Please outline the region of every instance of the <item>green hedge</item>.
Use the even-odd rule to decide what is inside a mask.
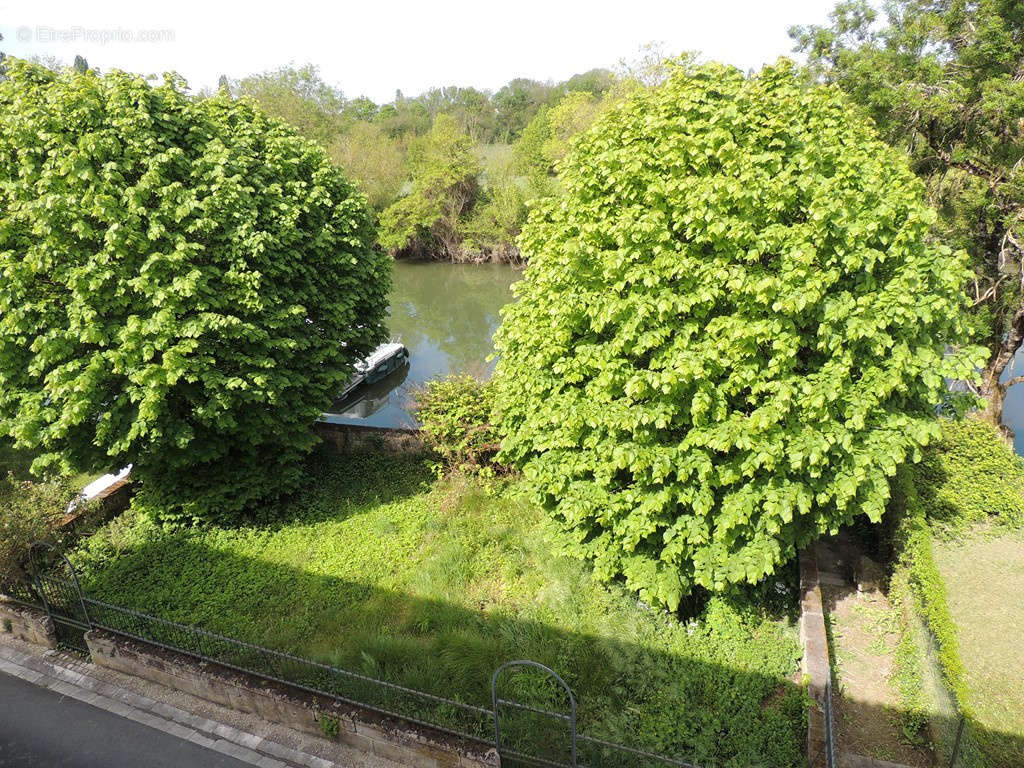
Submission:
[[[930,521],[956,528],[975,522],[994,522],[1018,527],[1024,525],[1024,459],[1012,452],[992,424],[972,419],[960,421],[942,421],[942,438],[927,449],[921,461],[913,470],[914,480],[923,509],[922,514]]]
[[[904,725],[909,735],[917,734],[934,713],[930,713],[925,690],[924,672],[916,635],[920,630],[912,624],[916,615],[931,635],[943,681],[958,713],[966,720],[959,766],[995,766],[985,746],[989,738],[977,719],[971,703],[967,675],[945,587],[934,556],[933,536],[954,534],[977,522],[1019,527],[1024,524],[1024,461],[1010,450],[997,430],[990,424],[970,419],[962,421],[943,421],[941,439],[928,448],[918,466],[904,465],[892,481],[891,518],[891,543],[896,554],[889,597],[904,611],[904,627],[897,650],[895,683],[900,692],[904,711]],[[938,760],[947,760],[957,724],[939,723],[943,743],[935,745]]]

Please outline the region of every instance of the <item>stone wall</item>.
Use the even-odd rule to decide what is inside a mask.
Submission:
[[[819,583],[815,546],[811,545],[799,553],[801,604],[800,633],[803,648],[802,670],[812,702],[808,715],[807,754],[810,768],[820,768],[825,765],[825,698],[827,694],[827,683],[831,674],[821,591]]]
[[[57,640],[55,628],[52,621],[45,612],[15,603],[0,594],[0,639],[4,636],[12,636],[19,640],[52,649],[57,648]]]
[[[382,428],[348,424],[339,424],[319,421],[314,424],[314,432],[336,450],[343,452],[367,449],[392,453],[417,453],[425,450],[425,444],[420,430]]]
[[[331,724],[337,722],[337,740],[354,748],[417,768],[480,768],[500,766],[496,752],[485,744],[464,740],[424,728],[415,729],[361,708],[342,704],[333,699],[268,681],[142,643],[94,630],[85,635],[94,664],[143,678],[238,711],[254,714],[268,720],[312,735],[326,738],[321,723],[326,717]]]

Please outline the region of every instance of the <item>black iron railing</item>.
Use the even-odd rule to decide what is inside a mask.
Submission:
[[[62,646],[88,654],[84,634],[94,629],[141,642],[264,679],[323,696],[388,717],[467,739],[484,747],[496,747],[505,766],[533,766],[553,768],[641,768],[645,766],[673,766],[677,768],[698,768],[694,764],[578,733],[575,702],[571,689],[555,672],[536,662],[518,661],[500,666],[492,679],[492,709],[417,690],[196,627],[183,624],[85,596],[72,563],[45,543],[32,548],[32,582],[15,585],[12,596],[18,601],[44,609],[54,622]],[[555,680],[566,694],[568,713],[539,708],[498,693],[501,672],[513,667],[525,668]]]

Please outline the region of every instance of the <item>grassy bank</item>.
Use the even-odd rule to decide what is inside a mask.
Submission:
[[[964,665],[967,702],[982,734],[981,745],[992,766],[1024,766],[1024,665],[1020,664],[1021,642],[1024,637],[1024,532],[977,527],[970,535],[953,540],[944,538],[935,543],[936,564],[946,590],[951,620],[955,626]]]
[[[178,620],[323,660],[420,689],[488,706],[490,673],[503,661],[525,657],[547,664],[566,677],[579,698],[581,729],[590,734],[689,758],[703,764],[791,766],[802,763],[804,697],[794,678],[799,651],[794,625],[792,592],[769,583],[761,594],[713,599],[696,619],[686,622],[646,607],[625,592],[596,585],[582,564],[559,556],[557,538],[538,511],[505,494],[495,496],[469,480],[434,480],[422,459],[361,455],[338,457],[323,454],[312,463],[305,491],[281,507],[281,524],[165,533],[128,512],[87,541],[76,554],[89,594]]]
[[[897,557],[891,592],[906,616],[899,655],[898,682],[904,693],[904,718],[909,729],[929,738],[940,762],[948,762],[960,716],[967,720],[960,765],[987,768],[1024,766],[1024,680],[1017,657],[1020,636],[1024,635],[1024,608],[1022,604],[1024,561],[1024,461],[1017,457],[990,426],[975,421],[946,423],[942,440],[930,449],[919,466],[905,468],[898,479],[893,505]]]

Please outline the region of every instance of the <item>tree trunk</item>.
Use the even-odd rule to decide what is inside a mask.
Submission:
[[[1024,375],[1018,375],[1004,382],[1001,381],[1002,375],[1012,361],[1024,338],[1024,305],[1015,312],[1011,322],[1009,332],[993,355],[984,371],[981,394],[987,401],[987,407],[981,416],[1005,433],[1009,432],[1002,424],[1003,409],[1006,393],[1010,386],[1024,381]]]

